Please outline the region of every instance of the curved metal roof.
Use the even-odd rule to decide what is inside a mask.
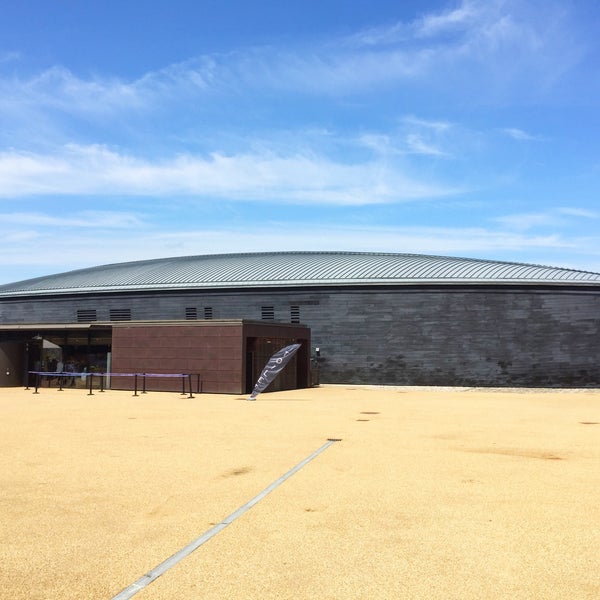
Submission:
[[[536,265],[485,260],[411,254],[340,252],[280,252],[273,253],[224,254],[180,257],[111,264],[51,275],[0,286],[0,297],[77,293],[157,290],[329,286],[427,284],[493,284],[600,285],[600,273]]]

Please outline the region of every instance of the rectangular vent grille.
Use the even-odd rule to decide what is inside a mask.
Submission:
[[[211,307],[204,307],[204,318],[205,320],[209,320],[213,319],[213,308]]]
[[[97,313],[96,309],[81,309],[77,311],[77,323],[87,323],[97,321]]]
[[[109,313],[111,321],[131,321],[131,309],[110,309]]]
[[[262,306],[261,309],[261,319],[264,320],[274,320],[275,316],[274,306]]]
[[[292,305],[290,308],[290,317],[291,323],[300,323],[300,306],[298,305]]]
[[[196,320],[198,317],[197,312],[197,308],[195,307],[186,307],[185,310],[185,319],[188,320]]]

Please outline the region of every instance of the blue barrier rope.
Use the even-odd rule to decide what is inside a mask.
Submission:
[[[68,372],[28,371],[28,373],[36,376],[35,394],[39,393],[38,391],[40,378],[45,376],[59,379],[59,390],[62,391],[62,379],[80,377],[89,379],[89,391],[88,395],[93,395],[93,381],[94,377],[99,377],[101,386],[100,392],[104,392],[103,385],[105,377],[134,377],[134,396],[137,396],[137,387],[138,377],[142,377],[143,388],[142,393],[146,393],[146,378],[182,378],[182,395],[186,395],[185,388],[185,377],[189,382],[189,398],[193,398],[192,387],[192,374],[186,374],[145,373],[122,373],[100,372]]]
[[[101,376],[122,376],[127,377],[132,376],[161,377],[173,377],[180,378],[189,376],[189,374],[171,374],[149,373],[124,373],[102,372],[67,372],[27,371],[31,374],[44,375],[51,375],[55,377],[60,376]]]

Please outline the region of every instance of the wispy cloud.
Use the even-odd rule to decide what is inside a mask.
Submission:
[[[436,14],[429,14],[415,21],[413,25],[415,33],[418,37],[429,37],[436,36],[443,33],[461,30],[470,29],[479,23],[490,20],[490,13],[495,15],[496,20],[497,18],[496,7],[498,6],[497,2],[488,2],[484,4],[472,1],[463,1],[458,7],[449,9]]]
[[[385,133],[381,132],[375,132],[363,133],[358,139],[358,144],[370,149],[376,154],[383,156],[402,155],[424,155],[428,157],[450,158],[457,147],[464,144],[465,134],[450,122],[421,119],[413,115],[400,118],[398,127]]]
[[[473,97],[484,96],[488,101],[501,87],[504,93],[518,93],[526,77],[529,94],[540,84],[544,89],[584,56],[586,42],[577,38],[571,31],[566,12],[560,4],[544,3],[533,20],[521,3],[502,0],[465,0],[454,9],[426,15],[414,21],[364,31],[347,38],[335,38],[308,46],[300,44],[286,48],[269,47],[246,49],[242,52],[201,56],[150,72],[135,80],[94,77],[86,79],[77,77],[64,66],[57,66],[30,79],[0,79],[0,105],[17,111],[19,106],[49,108],[66,112],[105,115],[111,112],[154,110],[167,105],[176,106],[195,98],[213,95],[259,94],[275,90],[314,95],[353,94],[405,82],[452,94],[459,82],[462,89],[466,86]]]
[[[457,128],[451,123],[447,121],[425,119],[416,117],[415,115],[408,115],[401,118],[400,123],[404,138],[405,145],[407,152],[411,153],[424,155],[432,157],[450,157],[454,151],[449,149],[451,143],[456,143],[456,138],[450,143],[450,137],[452,133],[457,134]]]
[[[560,207],[556,208],[548,208],[542,211],[526,213],[517,213],[494,218],[494,222],[498,223],[504,226],[517,231],[524,231],[536,228],[559,227],[565,225],[574,220],[586,219],[587,220],[600,218],[600,213],[575,207]]]
[[[560,207],[556,210],[561,214],[586,219],[600,219],[600,212],[582,208],[574,207]]]
[[[557,214],[545,213],[519,213],[517,214],[505,215],[494,219],[494,221],[510,229],[521,231],[525,231],[534,228],[553,226],[557,226],[561,223],[561,219]]]
[[[28,228],[31,233],[33,228],[42,228],[51,227],[53,232],[61,228],[71,228],[84,229],[88,228],[96,230],[103,229],[113,229],[117,230],[139,228],[145,224],[139,215],[127,212],[113,211],[84,210],[64,215],[51,214],[38,212],[26,212],[0,213],[0,225],[19,226]]]
[[[455,7],[424,15],[411,22],[402,22],[362,31],[348,38],[347,42],[350,47],[366,50],[345,56],[348,63],[355,62],[356,73],[371,60],[378,62],[379,67],[366,72],[365,78],[378,79],[378,73],[388,72],[387,80],[421,82],[426,80],[433,84],[434,89],[449,92],[454,85],[460,85],[462,90],[468,88],[473,100],[477,97],[485,98],[487,102],[499,93],[505,99],[507,94],[518,93],[524,80],[530,92],[540,87],[546,90],[585,55],[589,42],[576,36],[572,30],[569,15],[562,4],[553,2],[529,3],[525,7],[522,2],[507,0],[464,0]]]
[[[75,228],[69,236],[55,236],[51,230],[33,227],[22,232],[25,240],[27,235],[37,241],[34,246],[25,246],[21,252],[15,254],[7,251],[14,240],[0,239],[0,250],[6,255],[6,265],[45,265],[47,270],[63,270],[106,263],[172,256],[214,253],[216,248],[226,248],[231,252],[302,250],[330,250],[404,252],[481,257],[510,260],[514,254],[560,252],[567,250],[589,257],[589,238],[566,239],[557,234],[545,235],[527,235],[479,227],[440,227],[322,226],[268,222],[261,226],[189,230],[163,231],[132,230],[128,236],[107,233],[91,238],[88,233],[80,234]],[[39,252],[38,247],[44,247],[44,252]]]
[[[504,134],[513,139],[520,141],[538,141],[544,138],[539,137],[528,133],[518,128],[505,128],[501,130]]]
[[[440,148],[416,133],[411,133],[406,136],[406,142],[409,152],[433,156],[443,156],[445,153]]]
[[[87,146],[69,145],[59,154],[50,156],[10,152],[0,153],[0,195],[9,198],[29,195],[82,194],[140,195],[155,197],[183,195],[198,198],[226,198],[230,200],[275,201],[287,203],[311,203],[341,205],[385,204],[447,196],[458,192],[458,188],[416,178],[376,161],[353,164],[338,162],[323,156],[307,154],[277,155],[268,153],[227,155],[214,153],[207,157],[184,155],[153,162],[142,158],[122,154],[99,145]]]

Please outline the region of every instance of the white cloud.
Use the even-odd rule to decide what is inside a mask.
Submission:
[[[494,218],[493,221],[511,229],[518,231],[526,231],[534,228],[547,227],[560,227],[566,225],[570,221],[569,217],[580,219],[595,219],[600,218],[600,213],[586,209],[574,207],[561,207],[557,208],[550,208],[544,211],[533,213],[517,213]]]
[[[447,149],[450,147],[450,136],[453,135],[452,146],[462,142],[457,141],[464,138],[464,132],[460,132],[456,126],[448,121],[444,121],[419,118],[413,115],[407,115],[400,119],[401,130],[403,133],[403,139],[406,152],[434,157],[449,157],[454,153]]]
[[[411,22],[400,22],[359,32],[346,40],[347,45],[355,51],[345,54],[345,63],[354,65],[355,85],[400,82],[430,86],[437,92],[468,91],[472,102],[482,99],[488,102],[497,98],[505,102],[507,95],[544,93],[567,71],[581,60],[592,43],[578,32],[564,3],[536,1],[525,3],[514,0],[464,0],[455,7],[425,14]],[[317,81],[327,89],[326,78],[317,77]],[[330,71],[335,72],[335,65],[328,65]],[[331,81],[338,84],[334,76]]]
[[[401,118],[401,122],[406,125],[418,128],[424,130],[428,130],[438,134],[444,133],[453,128],[455,126],[451,123],[452,122],[419,118],[414,115],[407,115]]]
[[[131,213],[112,211],[85,210],[66,214],[31,212],[0,213],[0,225],[4,224],[14,226],[20,226],[44,228],[49,227],[55,232],[59,228],[96,229],[128,229],[141,227],[144,223],[139,216]],[[34,237],[38,236],[32,231],[18,233],[25,237]]]
[[[523,231],[537,227],[556,226],[560,224],[561,220],[556,214],[550,213],[518,213],[495,218],[494,221],[514,230]]]
[[[411,133],[406,136],[406,143],[409,151],[418,154],[423,154],[433,156],[443,156],[445,153],[438,147],[427,141],[420,135],[415,133]]]
[[[530,93],[539,87],[545,89],[584,56],[586,40],[575,34],[564,5],[549,2],[525,9],[520,2],[493,0],[465,0],[454,9],[427,14],[413,21],[360,32],[350,38],[336,39],[310,46],[252,48],[227,54],[202,56],[149,72],[136,80],[128,81],[117,78],[79,78],[63,66],[56,66],[29,80],[13,78],[0,80],[0,105],[16,114],[32,108],[61,110],[66,114],[108,115],[186,105],[194,98],[217,101],[222,95],[255,94],[272,91],[322,95],[370,92],[383,86],[416,85],[450,94],[468,89],[473,101],[478,97],[490,99],[500,92],[521,94],[524,88]]]
[[[414,154],[425,155],[432,157],[441,157],[448,156],[448,152],[442,149],[445,137],[427,129],[409,128],[408,131],[402,130],[396,135],[377,133],[370,133],[361,135],[358,139],[358,144],[373,151],[376,155],[385,156]]]
[[[466,30],[490,18],[485,16],[488,11],[494,11],[498,3],[489,0],[484,4],[479,2],[469,1],[464,1],[456,8],[444,11],[440,13],[427,15],[417,20],[413,25],[417,37],[430,37],[442,34],[449,31]]]
[[[442,184],[418,179],[377,161],[349,164],[310,154],[277,155],[268,153],[227,155],[214,153],[208,157],[182,155],[154,162],[133,156],[124,155],[99,145],[88,146],[68,145],[59,155],[53,156],[8,152],[0,154],[0,195],[8,199],[28,195],[81,194],[142,195],[151,197],[186,196],[235,200],[276,201],[287,203],[308,203],[354,205],[392,203],[446,196],[460,191]]]
[[[542,139],[538,136],[532,135],[518,128],[505,128],[501,130],[503,133],[512,138],[519,141],[534,141]]]
[[[580,208],[574,207],[561,207],[557,209],[560,214],[587,219],[596,219],[600,218],[600,212],[587,209]]]

